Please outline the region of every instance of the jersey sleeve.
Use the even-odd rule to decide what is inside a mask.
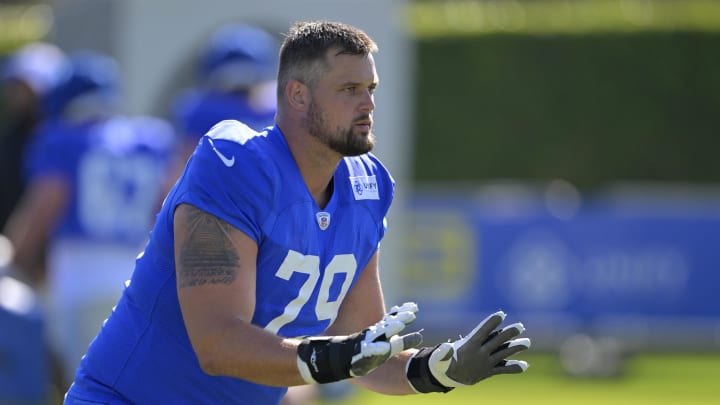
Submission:
[[[175,205],[188,203],[225,221],[236,227],[260,244],[262,224],[273,206],[272,202],[276,193],[273,177],[257,150],[253,145],[257,138],[264,138],[238,122],[229,123],[219,124],[203,137],[189,161],[178,191]]]

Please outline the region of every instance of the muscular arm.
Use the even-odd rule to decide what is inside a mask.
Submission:
[[[380,320],[385,312],[385,305],[379,276],[378,261],[378,253],[376,252],[343,302],[340,308],[335,322],[326,332],[330,335],[339,335],[348,334],[365,328]],[[417,349],[411,349],[400,353],[367,375],[350,381],[373,391],[385,394],[398,395],[411,394],[415,393],[410,386],[405,375],[405,365],[408,359],[415,353]]]
[[[266,385],[281,386],[300,385],[304,383],[297,369],[297,340],[280,338],[250,323],[255,309],[255,286],[257,247],[254,241],[242,232],[225,222],[190,205],[181,205],[176,209],[174,219],[176,268],[178,296],[186,328],[201,367],[207,374],[231,376]]]

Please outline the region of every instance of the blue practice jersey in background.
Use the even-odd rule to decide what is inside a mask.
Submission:
[[[173,120],[179,132],[194,144],[200,137],[207,132],[217,123],[224,120],[235,120],[240,121],[254,130],[262,130],[266,127],[273,125],[275,112],[275,93],[270,94],[271,97],[256,97],[257,101],[255,106],[250,98],[249,93],[235,92],[225,92],[202,89],[187,89],[179,95],[173,107]]]
[[[41,125],[29,148],[26,158],[26,173],[30,181],[45,176],[60,176],[69,186],[70,200],[65,214],[56,228],[51,239],[91,240],[97,242],[126,243],[138,250],[143,246],[162,198],[159,193],[167,175],[175,144],[174,132],[168,122],[152,117],[118,117],[75,122],[70,120],[52,119]]]
[[[183,174],[166,199],[143,255],[139,259],[132,279],[119,303],[84,358],[69,395],[101,399],[119,397],[137,403],[191,403],[254,404],[277,403],[287,389],[259,385],[231,377],[212,377],[202,372],[185,330],[177,296],[173,249],[173,212],[180,203],[191,204],[226,221],[244,232],[258,244],[256,302],[253,324],[281,336],[290,337],[321,334],[334,320],[341,302],[377,249],[386,229],[385,218],[393,197],[394,181],[380,162],[371,154],[342,159],[335,173],[333,193],[326,207],[319,208],[308,191],[282,134],[277,127],[258,134],[237,121],[222,121],[202,138]]]

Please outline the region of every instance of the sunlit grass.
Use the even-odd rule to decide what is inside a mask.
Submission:
[[[532,366],[523,376],[497,376],[469,388],[457,389],[448,394],[436,394],[393,397],[358,390],[352,397],[341,402],[325,402],[325,404],[366,405],[494,404],[500,403],[568,405],[573,404],[610,404],[615,405],[634,404],[688,404],[699,405],[720,403],[720,353],[707,354],[667,354],[639,355],[628,360],[622,376],[606,379],[583,379],[568,377],[563,371],[556,357],[549,354],[536,354],[523,356]]]

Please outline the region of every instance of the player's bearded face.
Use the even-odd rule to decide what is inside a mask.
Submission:
[[[360,115],[355,117],[348,127],[338,125],[333,128],[328,122],[327,118],[320,107],[312,100],[309,106],[307,124],[310,134],[315,137],[331,149],[339,153],[344,156],[356,156],[367,153],[373,149],[375,141],[375,137],[371,129],[363,131],[355,123],[371,120],[369,115]]]

